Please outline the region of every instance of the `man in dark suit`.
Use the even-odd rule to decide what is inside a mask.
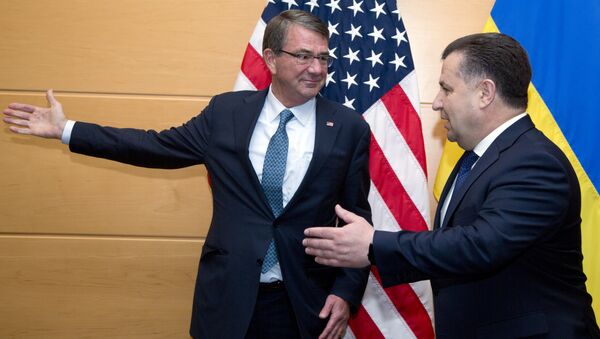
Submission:
[[[309,228],[306,232],[306,253],[317,256],[316,261],[323,264],[345,267],[362,267],[375,263],[385,286],[427,279],[432,280],[437,338],[599,338],[600,334],[591,305],[591,297],[586,290],[582,262],[580,222],[580,191],[576,175],[563,152],[539,131],[525,112],[527,105],[527,89],[532,75],[526,51],[513,39],[503,34],[487,33],[467,36],[453,42],[444,50],[439,92],[432,105],[446,122],[449,140],[457,142],[466,152],[456,166],[444,188],[436,214],[434,230],[419,233],[374,231],[365,220],[337,206],[338,215],[349,224],[340,229]]]
[[[4,112],[13,132],[62,139],[75,152],[145,167],[172,168],[204,164],[210,174],[213,197],[213,219],[202,251],[195,293],[190,334],[197,338],[339,338],[345,331],[351,308],[359,308],[369,269],[338,269],[318,264],[305,253],[301,243],[304,229],[315,224],[334,226],[337,220],[334,209],[335,204],[340,204],[367,219],[371,217],[367,197],[369,186],[368,163],[369,129],[358,113],[317,96],[326,79],[329,60],[327,26],[313,15],[299,10],[281,13],[267,24],[263,44],[263,58],[272,75],[272,85],[267,90],[227,93],[215,96],[202,113],[181,126],[160,132],[104,127],[88,123],[67,121],[52,92],[48,92],[49,109],[25,104],[11,104]]]

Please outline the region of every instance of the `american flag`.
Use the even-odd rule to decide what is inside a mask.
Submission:
[[[263,89],[270,85],[271,75],[262,60],[262,37],[267,22],[283,10],[300,9],[314,14],[328,24],[330,39],[329,52],[334,61],[328,72],[326,84],[321,92],[323,96],[341,103],[361,113],[371,128],[370,164],[371,186],[369,197],[376,229],[391,231],[405,230],[420,231],[428,229],[429,214],[426,163],[419,110],[418,87],[407,34],[395,1],[378,0],[269,0],[248,44],[234,90]],[[428,281],[383,288],[376,267],[371,272],[361,307],[356,315],[352,316],[346,338],[434,338],[431,288]]]

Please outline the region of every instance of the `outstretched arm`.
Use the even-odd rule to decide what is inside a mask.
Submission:
[[[50,107],[49,108],[34,106],[34,105],[19,103],[12,103],[2,112],[5,116],[3,119],[4,122],[10,124],[9,129],[14,133],[39,136],[39,137],[60,139],[62,135],[67,120],[62,110],[62,106],[55,98],[52,90],[48,90],[46,94],[47,100]]]

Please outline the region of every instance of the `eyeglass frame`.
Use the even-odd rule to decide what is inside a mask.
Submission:
[[[315,58],[321,65],[329,67],[333,64],[333,59],[328,55],[313,55],[309,53],[303,53],[305,52],[298,53],[294,53],[280,49],[279,52],[282,52],[293,57],[299,65],[310,65]],[[306,57],[306,60],[301,58]]]

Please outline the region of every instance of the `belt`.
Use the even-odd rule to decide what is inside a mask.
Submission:
[[[262,283],[262,281],[259,285],[259,289],[265,291],[270,291],[283,290],[285,287],[283,282],[281,281],[273,281],[275,282],[266,283]]]

